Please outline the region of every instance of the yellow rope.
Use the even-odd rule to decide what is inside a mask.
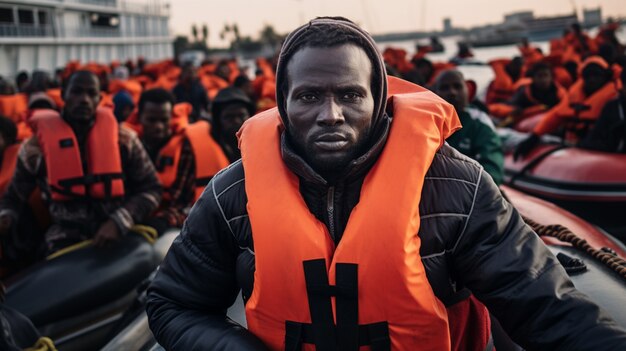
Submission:
[[[55,252],[46,257],[46,260],[51,260],[58,257],[66,254],[86,247],[92,244],[92,240],[86,240],[69,246]]]
[[[145,240],[151,244],[155,243],[158,236],[158,232],[152,227],[144,225],[135,225],[129,229],[130,231],[138,235],[142,236]],[[69,246],[53,253],[46,257],[46,260],[51,260],[66,254],[77,250],[82,249],[92,244],[93,240],[89,239]]]
[[[158,236],[158,232],[152,227],[144,225],[133,225],[135,226],[131,227],[130,231],[136,234],[138,234],[145,238],[150,244],[154,244],[155,243]]]
[[[23,350],[25,351],[57,351],[57,350],[53,342],[50,338],[46,337],[40,337],[37,341],[33,347],[27,348]]]

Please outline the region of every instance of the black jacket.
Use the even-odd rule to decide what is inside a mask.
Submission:
[[[608,102],[604,107],[594,127],[588,135],[580,142],[579,146],[583,148],[594,150],[607,152],[626,153],[626,96],[619,96],[621,97]]]
[[[449,306],[467,298],[470,291],[483,302],[518,343],[531,350],[626,350],[626,332],[621,329],[594,304],[574,288],[563,269],[537,236],[522,220],[514,208],[502,197],[498,188],[478,164],[445,145],[438,151],[426,176],[420,207],[421,223],[419,234],[422,241],[421,254],[431,286],[439,299]],[[214,177],[192,210],[180,234],[173,244],[148,292],[147,311],[151,328],[159,343],[169,350],[265,350],[259,340],[246,330],[226,318],[226,310],[234,301],[240,288],[245,300],[250,296],[254,283],[254,246],[246,206],[245,178],[242,164],[239,160]],[[369,153],[353,162],[339,182],[329,185],[290,149],[283,137],[283,160],[300,178],[300,190],[311,212],[326,224],[335,241],[339,240],[351,210],[357,202],[363,178],[384,146],[386,131]],[[281,214],[276,213],[276,220],[280,222]]]

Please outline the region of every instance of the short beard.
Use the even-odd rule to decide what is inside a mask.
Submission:
[[[287,129],[287,135],[289,142],[297,153],[312,169],[329,182],[333,182],[346,173],[348,166],[355,160],[367,152],[367,148],[370,139],[371,131],[363,135],[360,140],[347,151],[346,157],[340,159],[324,160],[309,156],[311,155],[315,156],[315,152],[311,146],[304,144],[304,140],[299,140],[293,136]]]

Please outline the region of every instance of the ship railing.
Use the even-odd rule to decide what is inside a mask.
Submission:
[[[47,26],[22,25],[8,24],[0,24],[0,37],[47,37],[54,36],[54,31],[53,27],[49,25]]]
[[[121,36],[121,30],[118,28],[91,28],[87,29],[83,28],[65,28],[64,33],[66,37],[117,37]]]
[[[126,11],[151,15],[164,16],[169,16],[170,7],[168,2],[163,0],[144,0],[143,2],[123,0],[60,0],[65,2],[97,6],[119,8]]]

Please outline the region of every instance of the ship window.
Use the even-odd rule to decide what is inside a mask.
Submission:
[[[49,24],[48,21],[48,13],[44,11],[39,11],[38,14],[39,24],[41,25],[45,25]]]
[[[13,9],[11,8],[0,8],[0,23],[8,23],[13,24],[14,22]]]
[[[19,9],[18,12],[19,23],[22,24],[34,24],[34,14],[32,10]]]
[[[116,15],[97,13],[91,13],[89,18],[91,22],[92,26],[103,27],[119,27],[119,17],[120,16]]]

